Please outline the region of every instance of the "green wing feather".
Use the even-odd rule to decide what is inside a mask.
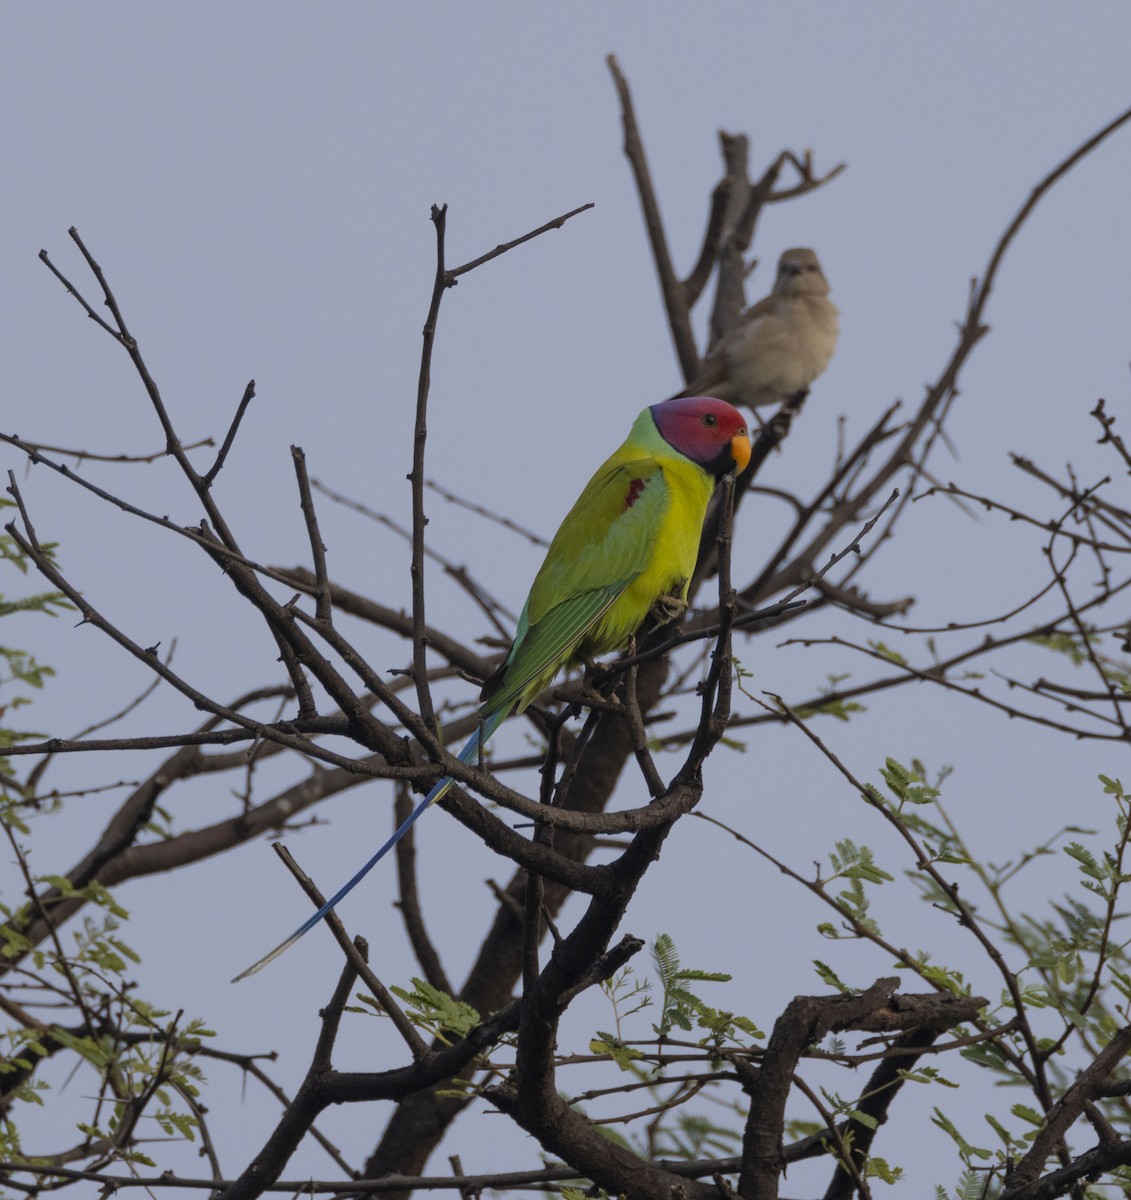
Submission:
[[[499,711],[520,711],[546,686],[562,666],[569,662],[585,634],[611,606],[631,581],[631,578],[572,598],[553,608],[544,620],[529,627],[521,644],[516,644],[512,654],[493,681],[489,681],[481,713],[485,717]]]
[[[586,638],[636,578],[646,570],[655,555],[658,534],[671,499],[663,469],[654,457],[631,457],[617,453],[592,478],[561,525],[534,582],[516,632],[515,641],[502,668],[485,688],[483,714],[525,707],[561,667],[573,661],[578,651],[600,653],[612,646],[586,646]]]

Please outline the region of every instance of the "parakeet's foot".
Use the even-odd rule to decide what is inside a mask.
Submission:
[[[621,671],[612,663],[585,657],[581,689],[577,699],[583,706],[600,709],[605,709],[609,707],[621,678]],[[633,635],[627,641],[623,653],[630,658],[635,654],[636,639]]]
[[[605,678],[597,678],[582,688],[575,698],[580,714],[583,710],[610,711],[619,709],[620,703],[615,693],[615,684],[617,680],[613,679],[614,689],[609,688],[610,676],[606,674]]]
[[[581,683],[582,694],[588,693],[600,696],[602,684],[608,681],[611,673],[611,665],[600,660],[587,656],[583,660],[584,668]]]
[[[687,609],[688,605],[681,595],[673,593],[657,597],[648,614],[659,624],[663,625],[679,619]]]

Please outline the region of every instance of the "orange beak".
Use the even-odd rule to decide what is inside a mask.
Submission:
[[[744,427],[732,438],[730,443],[731,453],[736,465],[736,475],[741,474],[748,464],[751,456],[751,443],[747,432]]]

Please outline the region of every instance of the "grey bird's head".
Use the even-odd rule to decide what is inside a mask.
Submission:
[[[779,259],[777,275],[773,291],[778,294],[827,296],[830,289],[815,252],[809,248],[793,248],[785,251]]]

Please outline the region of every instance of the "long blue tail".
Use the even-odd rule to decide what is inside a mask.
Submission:
[[[234,983],[253,975],[282,954],[325,917],[401,839],[429,806],[439,800],[453,784],[454,780],[446,775],[433,787],[389,838],[347,882],[290,936],[266,955],[231,980]],[[486,717],[461,750],[457,756],[462,763],[469,764],[478,757],[480,746],[487,742],[507,714],[503,712],[495,712]]]

